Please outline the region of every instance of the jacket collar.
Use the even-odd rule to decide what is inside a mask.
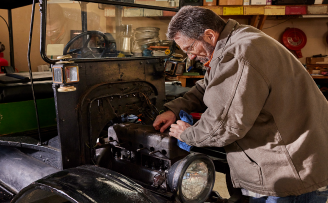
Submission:
[[[236,30],[236,24],[238,27],[239,23],[238,22],[232,19],[229,19],[225,27],[224,28],[221,32],[219,36],[219,38],[214,51],[212,59],[209,65],[211,67],[215,67],[218,62],[219,58],[222,53],[225,46],[227,42],[227,40],[229,36],[233,29],[234,27]]]

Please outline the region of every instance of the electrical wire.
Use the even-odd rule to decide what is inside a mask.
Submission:
[[[2,18],[6,24],[9,32],[9,25],[7,21],[0,15],[0,18]]]
[[[30,59],[31,48],[32,36],[34,20],[35,8],[35,1],[37,0],[33,0],[32,9],[31,18],[30,29],[29,38],[27,59],[28,59],[29,72],[31,84],[32,93],[33,97],[34,104],[36,116],[38,130],[39,140],[39,144],[42,145],[42,142],[40,128],[38,112],[36,100],[35,96],[34,87],[32,71]]]
[[[292,19],[293,18],[290,18],[286,20],[275,25],[268,27],[262,29],[262,30],[271,28],[279,25],[288,21]]]
[[[157,107],[153,105],[149,99],[144,93],[140,92],[144,97],[145,98],[147,103],[150,108],[154,110],[157,114],[158,116],[159,114],[159,112],[157,108],[155,108]]]

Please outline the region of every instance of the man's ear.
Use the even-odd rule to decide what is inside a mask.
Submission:
[[[212,45],[213,46],[215,46],[217,42],[219,37],[219,33],[218,33],[211,29],[206,29],[204,32],[203,38],[205,42],[206,42]]]

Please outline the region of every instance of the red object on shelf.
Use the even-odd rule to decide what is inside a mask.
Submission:
[[[0,69],[3,65],[4,66],[8,66],[8,61],[2,57],[5,55],[1,52],[0,51]],[[0,70],[0,74],[3,73],[5,72],[1,72],[1,68]]]
[[[202,113],[193,113],[189,114],[194,118],[192,119],[199,120],[201,117]]]
[[[176,12],[170,11],[163,11],[163,16],[173,16],[177,13]]]
[[[285,14],[288,15],[306,15],[307,13],[307,6],[286,6],[285,10]]]
[[[293,50],[295,51],[298,58],[302,58],[303,57],[301,51],[301,49],[305,46],[307,42],[307,38],[304,32],[301,30],[297,28],[287,28],[284,32],[282,36],[282,41],[283,43],[288,49]]]

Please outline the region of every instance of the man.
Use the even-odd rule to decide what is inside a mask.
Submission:
[[[67,27],[67,23],[68,19],[67,20],[65,16],[62,7],[58,4],[54,3],[48,5],[47,16],[46,36],[47,44],[66,44],[69,40],[70,36],[69,35],[70,33]]]
[[[158,130],[162,132],[170,126],[170,135],[190,145],[201,147],[205,146],[224,147],[226,151],[233,185],[237,188],[242,188],[243,194],[251,196],[250,202],[326,202],[327,198],[322,190],[328,183],[328,103],[310,76],[299,61],[284,47],[278,42],[254,27],[240,24],[233,20],[226,22],[210,10],[204,8],[187,6],[181,9],[172,19],[168,28],[167,37],[174,40],[188,55],[190,59],[200,59],[208,68],[204,80],[197,82],[195,86],[182,97],[170,102],[164,106],[169,110],[158,116],[153,125]],[[192,126],[180,120],[173,124],[178,118],[181,109],[189,113],[195,111],[205,111],[199,121]]]

